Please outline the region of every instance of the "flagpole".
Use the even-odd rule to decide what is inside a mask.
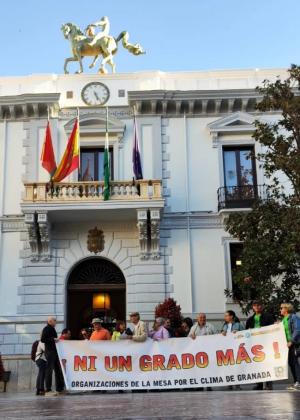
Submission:
[[[106,126],[105,143],[105,147],[107,152],[108,166],[108,170],[110,174],[110,169],[109,152],[109,140],[108,123],[108,106],[106,106]],[[106,187],[109,188],[109,187],[110,186]]]
[[[108,150],[109,145],[108,130],[108,108],[106,105],[106,133],[105,142],[105,146]]]
[[[104,161],[104,181],[103,198],[105,201],[109,199],[110,195],[110,171],[109,150],[109,143],[108,122],[108,107],[106,107],[106,119],[105,140]]]
[[[192,245],[191,233],[190,220],[190,200],[189,177],[189,156],[190,152],[189,147],[189,141],[188,137],[187,124],[186,114],[184,111],[183,122],[183,136],[185,147],[185,170],[186,168],[185,177],[186,201],[185,203],[187,219],[187,248],[188,256],[190,267],[194,266],[193,265],[193,259],[191,251]],[[193,275],[190,271],[191,281],[191,288],[190,293],[191,293],[190,297],[191,301],[192,311],[194,310],[194,304]]]

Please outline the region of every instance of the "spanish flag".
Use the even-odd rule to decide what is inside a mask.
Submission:
[[[63,156],[59,165],[53,176],[52,180],[55,182],[59,182],[66,178],[70,173],[79,168],[79,121],[77,116],[71,135],[68,140],[67,146]]]
[[[44,141],[40,161],[41,159],[41,164],[44,169],[52,176],[55,172],[57,168],[53,149],[52,139],[50,125],[50,121],[48,120],[47,126],[46,128],[45,137]]]

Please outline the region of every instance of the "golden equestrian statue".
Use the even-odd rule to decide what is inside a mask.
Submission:
[[[132,44],[128,42],[129,36],[128,32],[126,31],[121,32],[117,38],[115,38],[109,34],[110,26],[109,19],[105,16],[98,21],[87,26],[84,34],[77,25],[70,23],[63,24],[61,28],[65,38],[70,41],[73,56],[66,59],[64,65],[64,70],[65,74],[68,74],[67,66],[70,61],[78,61],[80,67],[78,73],[82,73],[83,71],[82,58],[88,56],[95,57],[89,68],[93,68],[95,65],[97,60],[102,56],[102,62],[98,72],[103,73],[107,73],[106,64],[109,64],[113,73],[115,73],[115,65],[112,57],[116,54],[118,47],[118,42],[122,40],[122,46],[134,55],[146,54],[140,44]],[[102,27],[102,31],[95,33],[95,28]]]

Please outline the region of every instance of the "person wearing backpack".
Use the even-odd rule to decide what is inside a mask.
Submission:
[[[287,345],[289,349],[288,356],[288,363],[290,367],[294,382],[294,385],[288,387],[287,389],[292,390],[300,390],[300,319],[294,312],[294,308],[292,304],[288,303],[282,303],[280,307],[280,313],[282,317],[282,321],[284,328],[287,341]]]
[[[45,344],[40,341],[38,341],[38,343],[35,358],[35,362],[39,370],[38,373],[36,384],[36,395],[40,395],[41,396],[45,395],[45,379],[46,367],[47,363],[45,355]]]

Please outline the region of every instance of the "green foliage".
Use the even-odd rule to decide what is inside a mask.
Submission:
[[[233,236],[244,242],[244,247],[242,257],[242,265],[233,272],[233,280],[236,287],[236,294],[226,289],[225,294],[234,297],[239,303],[245,313],[249,312],[253,299],[261,299],[269,311],[277,315],[280,302],[289,301],[299,310],[300,301],[300,278],[299,274],[300,262],[300,115],[300,67],[293,65],[289,70],[287,79],[282,81],[278,79],[273,83],[265,81],[262,87],[257,89],[262,95],[262,99],[256,108],[263,112],[276,111],[281,113],[281,118],[274,123],[257,121],[254,136],[255,140],[263,146],[263,151],[256,158],[269,179],[268,184],[267,199],[257,201],[250,212],[240,212],[232,213],[225,222],[226,230]],[[282,187],[277,177],[278,170],[283,172],[288,180]]]

